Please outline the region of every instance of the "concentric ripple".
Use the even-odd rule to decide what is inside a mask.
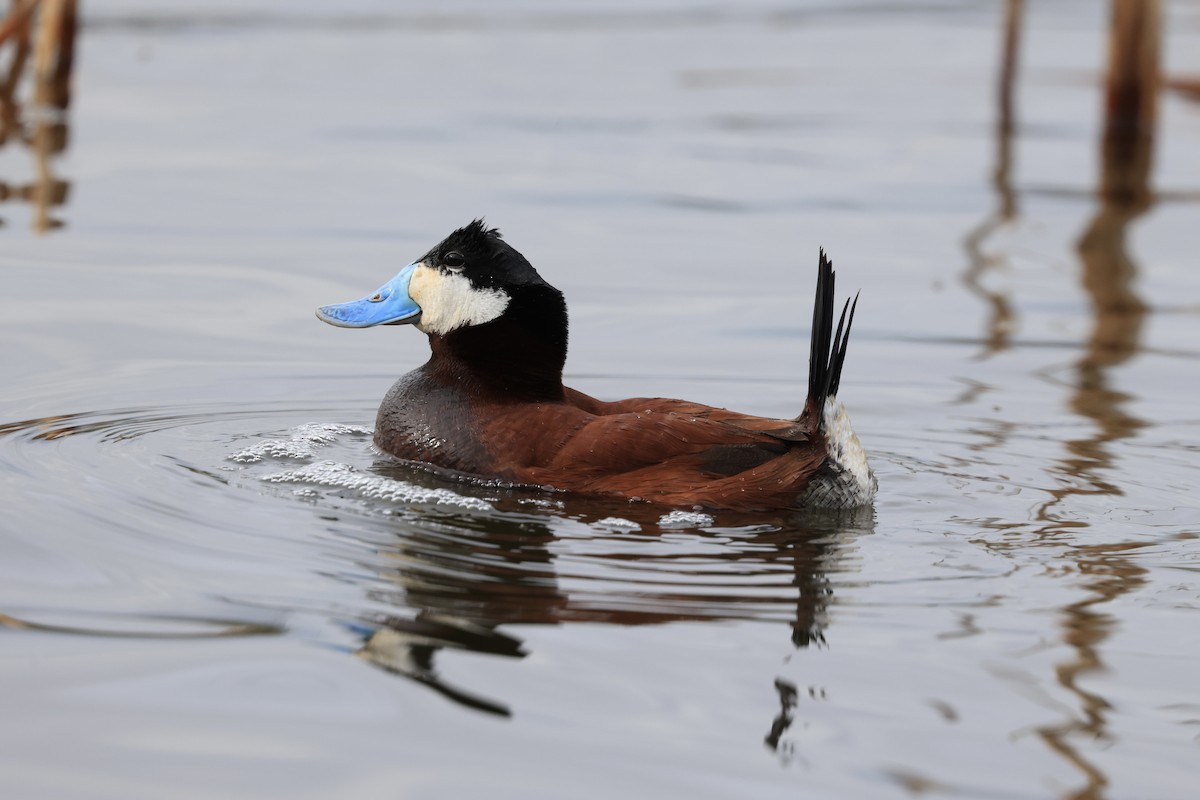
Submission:
[[[786,625],[794,642],[820,640],[845,545],[871,528],[871,520],[829,520],[700,513],[616,500],[591,499],[490,485],[464,485],[382,457],[370,445],[369,408],[260,406],[132,408],[62,414],[0,424],[0,466],[6,495],[43,498],[41,504],[11,503],[9,519],[32,567],[13,578],[24,583],[20,609],[0,609],[0,624],[12,630],[150,638],[291,633],[321,644],[344,648],[391,672],[403,673],[473,706],[487,708],[488,702],[440,684],[426,654],[414,662],[413,648],[458,648],[509,656],[522,653],[519,631],[497,631],[498,626],[598,622],[634,625],[729,619],[759,620]],[[79,585],[64,591],[54,585],[77,572]]]
[[[23,610],[16,615],[0,613],[0,627],[9,629],[94,636],[160,639],[198,639],[205,638],[268,635],[283,632],[278,626],[237,620],[203,619],[183,616],[98,614],[74,611],[67,620],[57,621],[53,615],[35,610]],[[86,618],[89,624],[82,626],[78,622]]]

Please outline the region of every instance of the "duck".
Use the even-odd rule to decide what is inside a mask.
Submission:
[[[587,495],[603,495],[693,509],[752,511],[813,508],[852,509],[872,504],[879,485],[847,412],[837,396],[858,297],[845,301],[835,330],[835,272],[824,251],[820,249],[810,344],[807,396],[797,418],[779,419],[750,415],[691,401],[650,397],[603,401],[562,384],[568,341],[568,310],[564,297],[496,229],[477,219],[453,232],[368,297],[316,309],[319,320],[344,329],[409,324],[429,337],[430,360],[396,380],[379,407],[372,441],[380,452],[456,479]]]

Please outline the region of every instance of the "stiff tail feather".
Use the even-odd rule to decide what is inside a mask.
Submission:
[[[835,334],[833,324],[836,306],[835,299],[835,274],[831,263],[822,248],[819,252],[819,266],[810,343],[808,393],[805,404],[805,414],[812,414],[818,428],[825,425],[823,411],[826,399],[837,395],[858,297],[857,293],[852,301],[847,299],[842,309]]]

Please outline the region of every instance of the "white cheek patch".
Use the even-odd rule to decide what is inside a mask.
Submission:
[[[444,273],[421,264],[414,272],[409,284],[409,296],[421,307],[421,315],[416,327],[426,333],[445,334],[462,327],[482,324],[494,320],[504,313],[511,298],[503,291],[496,289],[480,289],[473,287],[465,276]]]

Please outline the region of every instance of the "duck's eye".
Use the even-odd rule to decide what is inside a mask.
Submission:
[[[368,299],[369,301],[374,303],[381,302],[383,298],[381,293],[377,293]]]
[[[442,261],[445,266],[455,271],[461,271],[465,263],[465,258],[462,253],[455,251],[451,251],[445,255]]]

